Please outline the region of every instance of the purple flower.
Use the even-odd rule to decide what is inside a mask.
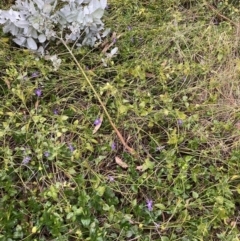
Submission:
[[[100,120],[99,118],[95,120],[94,123],[95,126],[99,125],[101,122],[101,118]]]
[[[112,141],[111,148],[112,150],[116,150],[116,144],[113,142]]]
[[[153,201],[151,199],[147,199],[146,201],[147,203],[146,207],[147,206],[148,211],[152,211],[153,209],[152,204],[153,206]]]
[[[31,76],[32,77],[34,78],[39,76],[39,72],[33,72]]]
[[[35,95],[36,93],[37,97],[40,97],[42,94],[42,90],[38,88],[38,89],[35,90]]]
[[[116,38],[113,38],[113,43],[116,43]]]
[[[113,182],[114,181],[114,177],[109,175],[108,178],[110,182]]]
[[[68,146],[70,151],[73,152],[74,150],[74,148],[70,143],[69,146]]]
[[[178,126],[182,126],[183,124],[183,120],[179,119],[177,121]]]
[[[45,153],[44,151],[44,156],[47,157],[49,157],[50,154],[47,150]]]
[[[56,109],[53,110],[54,115],[58,115],[58,110]]]
[[[25,156],[22,162],[22,164],[27,165],[31,159],[31,157],[30,156],[26,156],[26,158]]]
[[[181,126],[183,125],[183,120],[179,119],[178,118],[177,123],[180,127]]]

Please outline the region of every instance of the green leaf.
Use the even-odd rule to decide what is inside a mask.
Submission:
[[[104,204],[103,207],[104,212],[105,211],[109,211],[110,209],[109,205],[108,204]]]
[[[197,199],[199,196],[199,194],[197,192],[193,191],[192,190],[192,194],[193,198]]]
[[[35,225],[32,229],[32,233],[36,233],[37,231],[37,227]]]
[[[185,120],[187,116],[186,115],[185,113],[178,110],[176,110],[176,115],[178,119]]]
[[[103,196],[104,193],[106,188],[105,186],[100,186],[96,189],[97,193],[98,196]]]
[[[128,107],[124,105],[119,105],[118,108],[120,114],[122,114],[127,113],[128,109]]]
[[[60,119],[63,121],[67,120],[68,118],[68,116],[63,115],[59,117],[61,118]]]
[[[81,221],[83,225],[83,226],[88,227],[90,223],[90,219],[81,219]]]
[[[85,148],[90,151],[93,152],[94,150],[93,146],[89,143],[86,143],[86,147]]]
[[[165,210],[166,208],[164,204],[160,203],[155,203],[157,204],[153,205],[161,210]]]
[[[144,171],[148,169],[152,170],[153,169],[155,165],[153,161],[152,163],[148,157],[147,159],[146,157],[145,162],[142,166],[142,171]]]
[[[74,214],[75,213],[72,212],[68,213],[66,218],[67,220],[71,219],[74,215]]]
[[[107,157],[105,156],[100,155],[100,156],[95,159],[95,163],[98,164]]]
[[[161,241],[170,241],[170,239],[166,236],[161,236]]]
[[[174,145],[178,143],[178,136],[176,132],[176,127],[169,136],[168,138],[168,142],[166,143],[171,144],[173,144]]]
[[[43,117],[38,115],[36,115],[32,117],[33,121],[36,123],[44,123],[46,120],[47,119]]]

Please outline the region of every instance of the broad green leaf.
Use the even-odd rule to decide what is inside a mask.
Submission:
[[[120,114],[122,114],[127,113],[128,109],[129,108],[125,105],[119,105],[118,108]]]
[[[165,210],[166,208],[164,204],[160,203],[157,203],[153,205],[161,210]]]
[[[170,239],[166,236],[161,236],[161,241],[170,241]]]
[[[105,186],[99,186],[96,190],[98,196],[101,196],[99,197],[103,196],[104,193],[106,188]]]
[[[64,115],[63,115],[59,117],[61,118],[60,119],[63,121],[67,120],[69,117]]]
[[[81,219],[81,221],[84,227],[85,225],[85,227],[89,226],[90,222],[90,219]]]
[[[152,163],[149,158],[146,158],[144,164],[140,166],[137,166],[136,169],[140,171],[145,171],[149,169],[152,170],[153,169],[155,165],[153,161]]]
[[[85,148],[90,151],[93,152],[94,150],[93,146],[89,143],[86,143],[86,144]]]
[[[185,120],[186,118],[186,114],[185,113],[178,110],[176,110],[176,115],[178,119]]]
[[[176,132],[177,132],[176,127],[169,136],[168,138],[168,142],[166,143],[170,144],[174,144],[173,145],[178,143],[178,136]]]
[[[77,126],[79,124],[79,120],[75,120],[73,123],[74,126]]]
[[[197,192],[193,191],[192,190],[192,194],[193,198],[197,199],[199,196],[199,194]]]
[[[35,225],[32,229],[32,233],[36,233],[37,231],[37,227]]]
[[[74,213],[73,212],[69,212],[67,215],[66,219],[68,220],[71,219],[74,215]]]
[[[38,115],[36,115],[32,117],[33,121],[36,123],[44,123],[46,120],[47,119],[43,117]]]
[[[152,163],[148,157],[146,160],[145,158],[145,163],[143,165],[143,170],[152,169],[153,169],[155,164],[154,163],[153,161]]]

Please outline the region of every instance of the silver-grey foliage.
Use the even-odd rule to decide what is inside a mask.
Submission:
[[[102,39],[100,34],[104,28],[104,24],[101,20],[105,9],[107,5],[107,0],[17,0],[10,10],[0,10],[0,22],[3,26],[3,31],[6,33],[11,33],[14,37],[13,41],[17,44],[32,50],[37,50],[42,53],[44,53],[44,48],[48,40],[54,40],[57,36],[62,35],[64,40],[67,42],[77,42],[77,46],[88,45],[93,46],[97,39]],[[58,10],[59,2],[62,7]]]

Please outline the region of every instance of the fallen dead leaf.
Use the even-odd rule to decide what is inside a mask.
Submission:
[[[237,223],[236,221],[232,221],[230,224],[231,226],[235,228]]]
[[[39,104],[39,100],[37,100],[35,104],[35,108],[37,111]]]
[[[6,84],[9,90],[11,87],[10,82],[6,79],[3,78],[3,80]]]
[[[154,74],[150,73],[148,73],[146,72],[145,74],[147,78],[156,78],[156,76]]]
[[[129,168],[127,167],[129,166],[118,157],[115,157],[115,160],[118,165],[125,169]]]
[[[104,43],[104,47],[102,51],[102,53],[106,53],[115,43],[115,39],[116,40],[120,38],[122,34],[121,34],[117,36],[116,32],[113,32],[111,39],[111,43],[107,42],[108,43]]]
[[[237,122],[235,125],[235,126],[239,131],[240,129],[240,122]]]
[[[143,166],[141,165],[142,166],[138,166],[135,168],[139,171],[143,171]]]

